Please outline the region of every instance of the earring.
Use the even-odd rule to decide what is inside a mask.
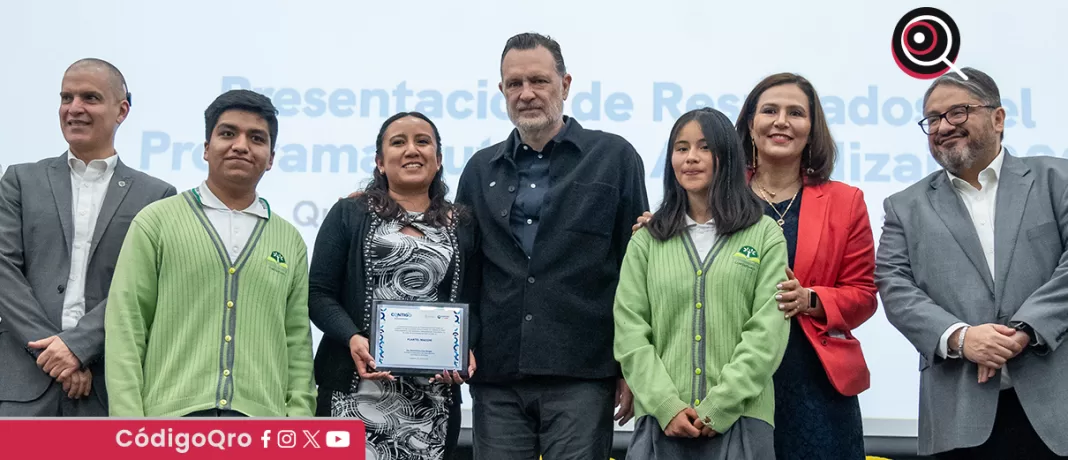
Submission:
[[[751,144],[752,150],[752,160],[751,169],[756,170],[757,166],[757,162],[758,158],[757,154],[757,150],[754,143]]]

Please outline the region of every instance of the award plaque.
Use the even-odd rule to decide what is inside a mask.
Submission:
[[[419,302],[375,300],[372,305],[373,310],[370,343],[370,351],[376,365],[376,371],[389,371],[396,375],[431,376],[454,370],[466,379],[469,359],[468,332],[469,328],[468,314],[469,308],[468,304],[436,302]]]

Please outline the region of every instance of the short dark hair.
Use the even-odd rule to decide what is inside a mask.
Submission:
[[[934,80],[924,94],[922,105],[926,108],[926,104],[933,91],[939,86],[948,85],[959,87],[967,91],[981,101],[982,104],[997,108],[1002,107],[1000,92],[996,83],[988,74],[971,67],[964,67],[959,70],[967,77],[967,81],[956,72],[952,71],[946,73]],[[1004,130],[1001,134],[1002,141],[1004,137]]]
[[[248,112],[261,117],[267,122],[269,130],[271,152],[274,153],[278,130],[277,110],[270,99],[264,95],[253,91],[242,89],[235,89],[223,93],[214,100],[205,111],[205,127],[206,141],[210,141],[212,133],[223,113],[230,110],[238,110]]]
[[[552,54],[555,64],[556,70],[560,76],[566,75],[566,68],[560,45],[555,40],[548,36],[532,32],[517,34],[507,40],[501,56],[501,64],[503,67],[503,61],[508,52],[513,49],[524,50],[534,49],[540,46],[545,48]]]
[[[378,168],[374,168],[372,179],[365,189],[361,199],[365,199],[369,206],[381,219],[402,219],[406,212],[403,207],[390,196],[388,179]],[[428,193],[430,200],[430,205],[424,213],[425,222],[440,227],[448,226],[450,222],[449,212],[460,211],[457,207],[447,201],[448,187],[443,178],[444,165],[442,164],[430,185]],[[443,160],[441,138],[438,128],[432,120],[421,112],[400,112],[386,119],[381,126],[375,141],[376,153],[376,160],[382,159],[383,153],[384,136],[389,126],[396,121],[406,117],[414,117],[427,122],[432,129],[436,145],[436,152],[440,164]]]
[[[728,117],[719,111],[708,107],[684,113],[675,123],[669,138],[663,174],[664,180],[663,202],[648,224],[648,230],[653,237],[661,241],[669,239],[686,230],[685,219],[688,207],[688,192],[678,183],[672,163],[674,144],[681,128],[691,121],[698,123],[713,157],[713,177],[708,196],[709,209],[717,234],[726,237],[757,223],[763,217],[763,205],[748,185],[745,164],[745,154],[737,133]]]
[[[132,104],[132,96],[129,91],[125,78],[119,69],[114,65],[107,61],[97,58],[83,58],[71,64],[64,73],[84,67],[96,67],[101,68],[107,72],[109,76],[109,83],[113,92],[118,99],[125,99],[128,103]]]
[[[757,168],[757,160],[753,154],[754,146],[749,127],[755,116],[759,99],[764,92],[773,87],[789,84],[796,84],[809,99],[808,112],[811,126],[807,144],[802,152],[800,175],[810,184],[820,184],[829,180],[837,159],[837,148],[830,130],[817,92],[811,82],[801,75],[790,73],[778,73],[766,77],[749,92],[736,122],[736,128],[746,153],[746,165],[751,169]]]

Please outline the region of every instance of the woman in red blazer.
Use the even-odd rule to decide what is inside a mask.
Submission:
[[[861,415],[857,395],[869,387],[869,372],[859,342],[850,332],[872,316],[877,307],[874,279],[875,258],[874,241],[862,190],[830,179],[837,152],[816,91],[804,77],[787,73],[768,76],[750,92],[735,125],[749,155],[750,187],[767,204],[765,213],[778,221],[787,239],[790,265],[787,282],[780,285],[780,309],[791,323],[791,337],[782,363],[774,376],[776,397],[775,439],[777,459],[861,459],[865,458]]]

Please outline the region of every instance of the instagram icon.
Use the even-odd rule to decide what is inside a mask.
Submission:
[[[296,444],[296,433],[292,430],[283,430],[278,432],[277,443],[278,448],[286,449],[290,449],[295,448]]]

